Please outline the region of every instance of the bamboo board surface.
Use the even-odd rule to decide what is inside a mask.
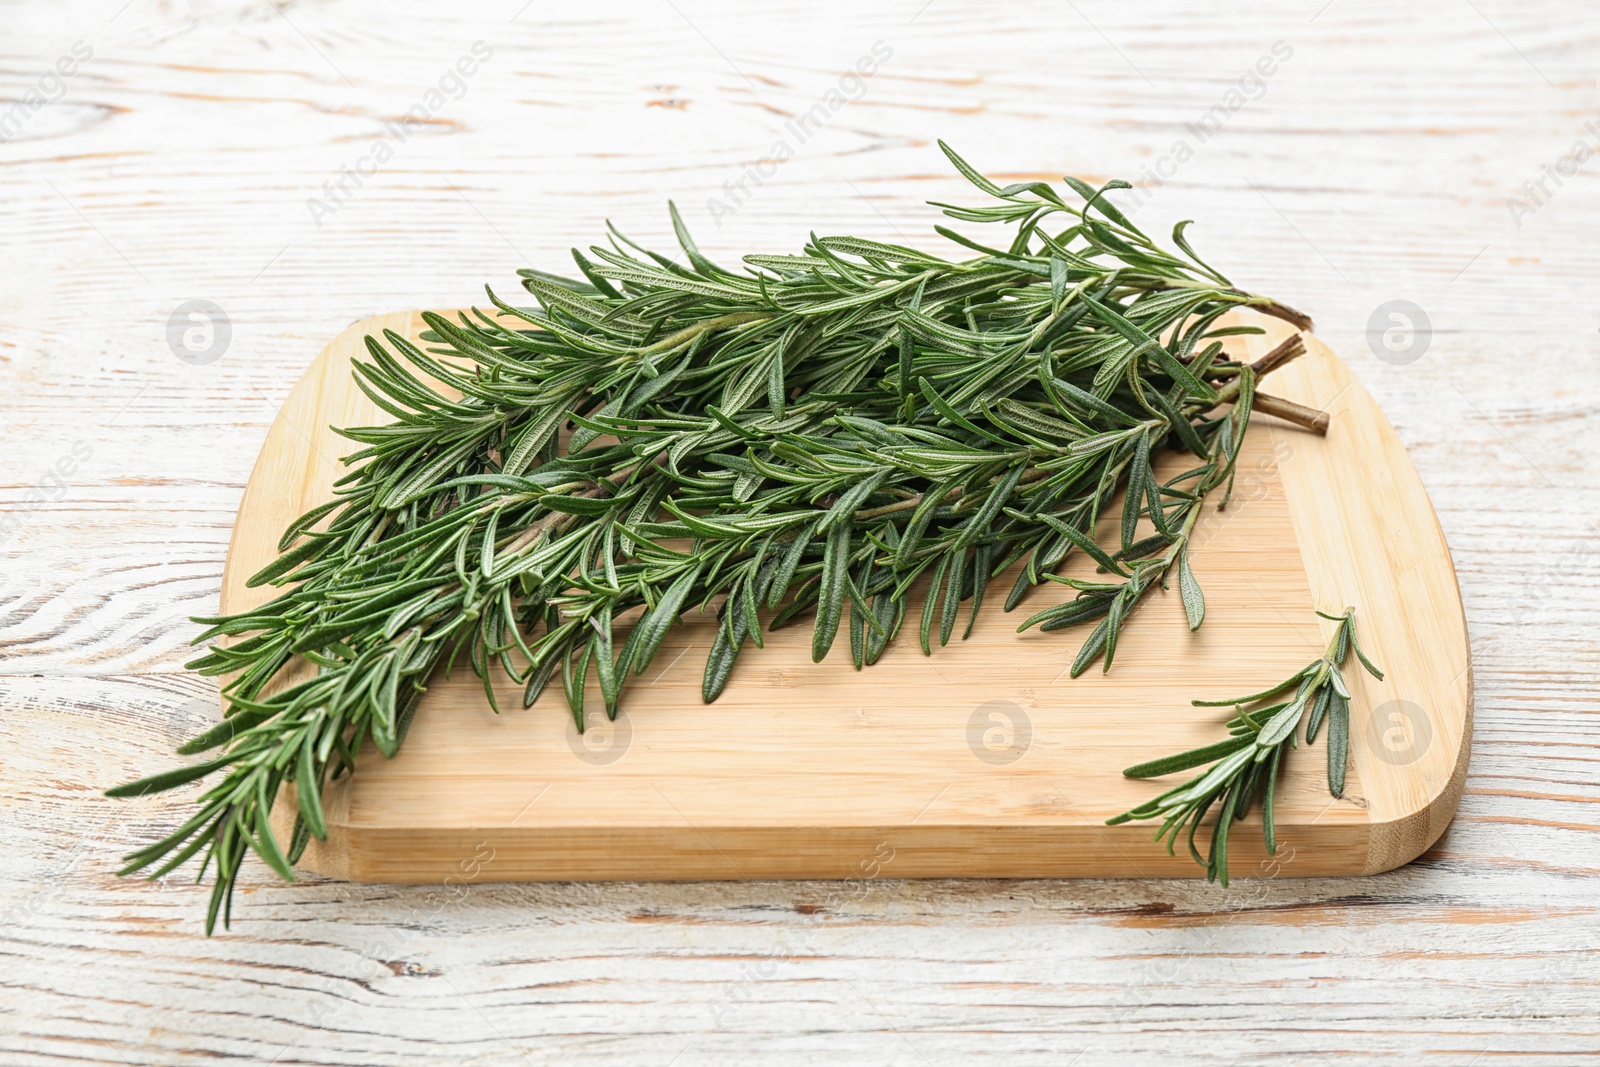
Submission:
[[[1153,824],[1104,825],[1105,820],[1168,786],[1122,778],[1123,766],[1218,739],[1228,709],[1193,708],[1188,701],[1262,689],[1320,655],[1333,627],[1312,614],[1355,605],[1363,641],[1387,673],[1383,682],[1347,669],[1353,691],[1351,769],[1343,799],[1326,793],[1323,744],[1291,756],[1278,797],[1279,839],[1301,875],[1374,873],[1415,858],[1445,830],[1461,794],[1471,734],[1471,682],[1464,616],[1448,549],[1420,479],[1381,410],[1331,350],[1308,336],[1309,354],[1272,376],[1272,392],[1328,411],[1334,421],[1326,439],[1261,416],[1248,436],[1233,504],[1202,518],[1191,559],[1209,600],[1205,626],[1189,635],[1175,591],[1153,591],[1126,632],[1111,673],[1065,674],[1085,631],[1015,633],[1023,617],[1071,592],[1046,584],[1008,616],[991,600],[969,635],[925,658],[904,633],[875,666],[855,672],[843,639],[822,664],[811,663],[809,624],[788,627],[743,654],[725,694],[711,706],[700,701],[700,670],[714,620],[693,616],[674,629],[649,672],[625,692],[618,720],[577,733],[557,687],[522,711],[519,686],[500,678],[495,716],[470,670],[434,680],[398,757],[385,761],[368,745],[357,773],[326,792],[330,839],[307,850],[304,867],[357,881],[449,882],[492,854],[495,880],[874,877],[888,863],[897,877],[1194,876],[1202,869],[1152,842]],[[386,421],[348,373],[365,335],[388,327],[416,338],[421,315],[407,311],[361,321],[340,334],[304,374],[273,423],[243,497],[223,579],[222,610],[234,612],[269,599],[272,589],[247,589],[245,579],[274,557],[280,531],[302,511],[328,498],[350,444],[331,427]],[[1231,839],[1234,876],[1278,871],[1260,843],[1258,812]],[[1285,323],[1251,316],[1269,332],[1236,342],[1253,359],[1291,332]]]

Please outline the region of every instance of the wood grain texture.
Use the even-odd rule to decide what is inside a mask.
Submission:
[[[1292,754],[1285,767],[1275,824],[1306,875],[1377,873],[1410,861],[1435,841],[1453,816],[1468,763],[1471,715],[1467,634],[1449,551],[1418,476],[1383,413],[1328,348],[1310,337],[1308,353],[1271,381],[1284,398],[1330,412],[1338,429],[1323,438],[1263,416],[1243,448],[1233,504],[1203,516],[1190,557],[1208,592],[1207,626],[1190,635],[1174,590],[1152,592],[1119,648],[1117,670],[1066,676],[1083,631],[1015,633],[1018,620],[1071,594],[1046,584],[1009,617],[991,603],[968,634],[924,658],[907,635],[873,668],[857,673],[843,652],[813,664],[808,626],[780,629],[742,660],[722,697],[709,706],[699,696],[700,667],[717,625],[711,616],[691,616],[669,633],[645,682],[626,692],[617,722],[596,721],[580,736],[557,693],[524,712],[494,713],[471,671],[434,676],[400,756],[387,761],[366,745],[359,774],[328,787],[329,839],[306,850],[306,869],[362,881],[435,882],[458,878],[477,852],[493,853],[496,880],[852,877],[891,868],[896,877],[1198,877],[1204,869],[1154,841],[1151,824],[1105,822],[1180,780],[1128,781],[1122,767],[1218,740],[1231,709],[1192,708],[1190,699],[1263,689],[1320,656],[1335,627],[1313,613],[1355,607],[1367,647],[1381,651],[1385,678],[1375,682],[1350,661],[1352,765],[1342,798],[1327,795],[1324,749]],[[280,533],[302,513],[331,499],[351,444],[333,428],[390,421],[354,383],[350,361],[367,358],[365,338],[390,331],[420,342],[422,315],[402,312],[357,322],[328,344],[292,390],[268,433],[243,496],[223,577],[221,609],[229,614],[258,608],[278,591],[246,582],[277,557]],[[1254,361],[1295,332],[1287,323],[1246,312],[1222,324],[1262,326],[1265,334],[1235,340],[1234,356]],[[1235,878],[1274,870],[1253,814],[1231,848]],[[499,706],[517,710],[521,688],[496,671]],[[1163,479],[1187,470],[1193,458],[1171,453],[1157,467]],[[1115,541],[1116,501],[1101,521],[1100,541]],[[1080,558],[1066,573],[1092,581],[1093,561]],[[292,807],[277,812],[282,840],[292,835]]]
[[[95,55],[0,145],[0,506],[9,520],[0,554],[0,953],[0,1059],[9,1064],[419,1063],[1061,1064],[1178,1059],[1204,1063],[1583,1063],[1600,1057],[1600,786],[1600,494],[1592,484],[1600,427],[1600,211],[1594,159],[1557,183],[1546,177],[1595,119],[1600,15],[1584,0],[1182,4],[773,3],[621,2],[601,7],[170,0],[7,3],[0,7],[0,117],[81,39]],[[183,883],[118,882],[116,855],[171,825],[187,799],[112,803],[99,790],[162,763],[174,744],[215,713],[215,688],[181,673],[194,614],[215,611],[232,518],[272,417],[321,344],[361,317],[512,287],[515,266],[561,264],[610,217],[643,241],[671,240],[662,200],[675,198],[710,255],[797,247],[812,227],[936,247],[924,201],[961,192],[931,143],[939,135],[993,172],[1135,178],[1152,192],[1136,213],[1152,232],[1191,216],[1198,249],[1244,284],[1304,307],[1394,423],[1436,507],[1462,583],[1476,687],[1472,758],[1456,822],[1416,864],[1363,879],[1295,878],[1298,858],[1227,893],[1191,880],[917,881],[752,882],[492,884],[492,864],[451,887],[358,886],[309,877],[288,887],[248,865],[237,929],[201,938],[204,892]],[[319,228],[306,207],[481,38],[496,54]],[[717,226],[707,209],[879,39],[895,50],[866,88]],[[216,301],[232,320],[232,346],[207,367],[178,362],[167,345],[167,317],[191,297]],[[1379,360],[1365,338],[1372,312],[1397,297],[1417,302],[1432,320],[1427,351],[1405,366]],[[1205,141],[1189,131],[1279,39],[1294,55]],[[1183,137],[1194,152],[1159,186],[1144,178]],[[1513,217],[1506,201],[1542,177],[1536,213]]]

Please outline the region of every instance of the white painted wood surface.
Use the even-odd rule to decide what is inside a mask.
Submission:
[[[1599,787],[1600,496],[1591,483],[1600,426],[1599,163],[1573,148],[1600,149],[1600,12],[1579,0],[1183,4],[771,3],[756,9],[686,0],[598,5],[130,0],[0,5],[0,771],[0,1063],[273,1063],[1092,1063],[1176,1056],[1187,1062],[1376,1062],[1401,1051],[1448,1063],[1600,1061]],[[1195,216],[1198,247],[1242,282],[1307,309],[1391,415],[1430,489],[1460,572],[1473,641],[1477,736],[1460,816],[1438,845],[1410,868],[1362,880],[1296,880],[1293,866],[1227,891],[1188,882],[916,882],[800,883],[492,885],[490,871],[453,890],[278,882],[252,865],[233,932],[204,940],[200,889],[116,880],[117,855],[172,822],[184,800],[111,803],[98,790],[161,765],[171,745],[213,714],[214,689],[180,671],[195,614],[213,611],[233,510],[269,420],[299,371],[340,327],[380,311],[460,303],[522,264],[558,265],[609,216],[634,235],[662,243],[672,196],[716,255],[794,247],[811,227],[933,244],[926,200],[960,195],[932,140],[944,136],[992,174],[1137,178],[1185,158],[1137,211],[1152,227]],[[168,348],[168,316],[191,298],[224,308],[232,339],[217,362],[190,366]],[[1394,298],[1425,308],[1433,335],[1415,363],[1381,362],[1366,343],[1368,316]],[[785,127],[841,86],[850,100],[802,141]],[[334,212],[307,208],[346,167],[372,170]],[[749,170],[744,204],[716,221],[706,204]],[[880,41],[890,53],[863,84],[840,78]],[[1274,72],[1227,95],[1281,41]]]

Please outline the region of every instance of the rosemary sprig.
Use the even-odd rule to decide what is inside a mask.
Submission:
[[[1208,879],[1228,885],[1227,844],[1232,823],[1243,818],[1259,796],[1263,814],[1263,835],[1268,854],[1276,853],[1274,798],[1281,763],[1287,748],[1298,747],[1298,730],[1304,718],[1306,744],[1313,743],[1322,724],[1327,722],[1327,782],[1332,797],[1342,797],[1349,749],[1349,690],[1340,669],[1352,649],[1364,668],[1381,681],[1383,674],[1361,650],[1356,635],[1354,607],[1338,616],[1317,612],[1318,616],[1339,623],[1324,655],[1274,687],[1247,696],[1219,701],[1193,700],[1194,706],[1234,706],[1237,715],[1226,723],[1229,739],[1125,769],[1128,778],[1153,778],[1210,764],[1209,770],[1129,811],[1107,821],[1111,826],[1132,820],[1163,819],[1155,840],[1166,838],[1172,855],[1179,835],[1187,826],[1187,846],[1194,860],[1207,868]],[[1194,839],[1209,810],[1220,801],[1221,806],[1214,824],[1208,856],[1202,858]],[[1272,701],[1292,688],[1295,694],[1288,701]]]
[[[996,186],[946,148],[951,162],[991,200],[981,207],[940,206],[954,220],[1016,227],[1000,248],[936,227],[975,256],[958,260],[855,237],[813,237],[799,255],[750,255],[736,272],[707,260],[672,210],[684,262],[639,247],[612,229],[609,244],[575,252],[577,279],[525,269],[521,279],[540,307],[515,307],[489,292],[493,310],[426,318],[425,350],[393,332],[369,340],[355,380],[395,422],[340,431],[360,445],[332,499],[285,532],[279,559],[250,580],[285,590],[260,608],[207,622],[197,642],[219,641],[190,667],[225,677],[226,718],[179,751],[222,755],[108,791],[141,796],[223,771],[183,827],[129,856],[126,870],[162,875],[204,850],[199,876],[216,863],[208,927],[228,918],[232,884],[248,850],[286,877],[310,838],[327,835],[320,799],[327,782],[353,770],[363,742],[393,755],[433,671],[465,658],[494,704],[493,663],[523,686],[529,706],[557,674],[579,730],[591,712],[590,666],[605,713],[613,717],[628,679],[647,669],[670,627],[687,611],[716,611],[720,626],[704,670],[704,699],[720,695],[743,648],[802,614],[813,614],[813,658],[822,660],[844,628],[856,667],[874,662],[902,627],[915,586],[928,585],[918,631],[923,651],[950,639],[967,600],[974,620],[993,577],[1020,563],[1007,611],[1079,548],[1117,580],[1077,585],[1079,599],[1028,620],[1049,629],[1100,618],[1073,667],[1112,663],[1119,632],[1136,601],[1175,566],[1191,628],[1202,621],[1205,601],[1187,561],[1187,541],[1208,493],[1230,481],[1261,375],[1301,350],[1290,344],[1253,368],[1227,359],[1222,347],[1219,316],[1245,306],[1308,326],[1299,312],[1242,291],[1193,253],[1180,223],[1164,251],[1105,199],[1108,190],[1067,178],[1078,204],[1041,181]],[[276,841],[268,817],[282,787],[294,786],[298,816],[287,849]],[[1094,524],[1122,486],[1121,543],[1113,555],[1093,543]],[[1198,466],[1158,484],[1152,456],[1170,447],[1194,453]]]

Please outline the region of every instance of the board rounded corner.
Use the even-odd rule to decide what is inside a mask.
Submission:
[[[1453,822],[1459,808],[1470,759],[1473,731],[1473,697],[1469,673],[1469,684],[1462,716],[1462,726],[1452,771],[1437,790],[1410,812],[1369,824],[1369,841],[1367,861],[1361,873],[1365,875],[1381,874],[1406,866],[1423,855],[1437,843]]]

